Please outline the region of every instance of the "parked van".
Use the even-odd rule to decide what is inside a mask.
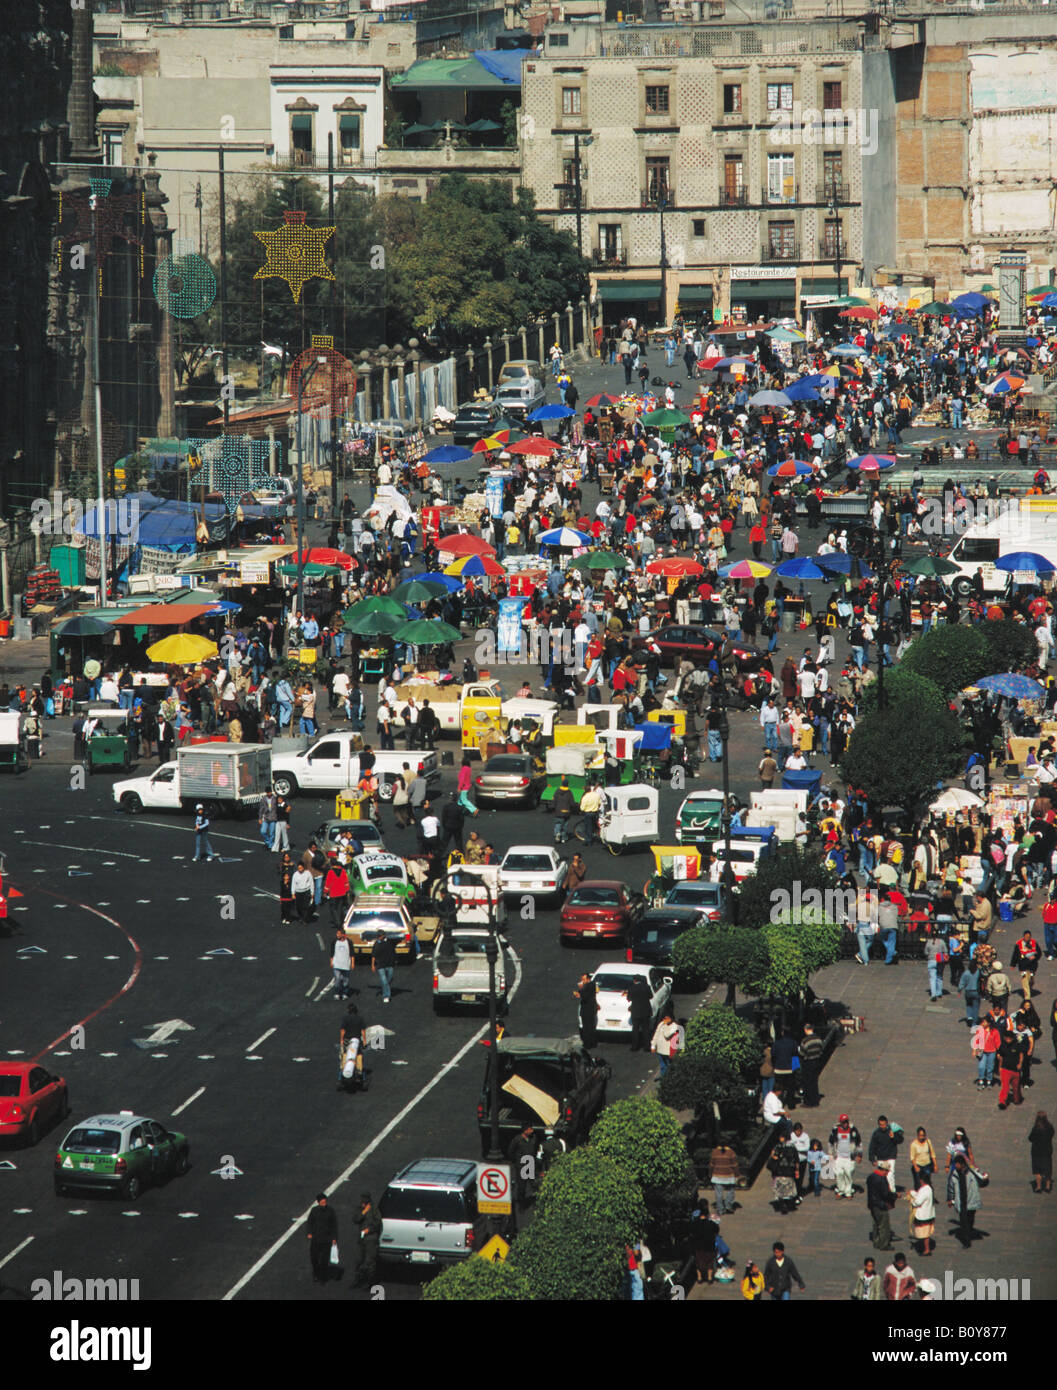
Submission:
[[[761,861],[777,852],[778,838],[773,826],[749,828],[741,827],[731,830],[731,863],[735,881],[739,882],[755,873]],[[711,843],[710,848],[722,865],[725,858],[725,841],[718,838]]]
[[[959,567],[959,573],[949,580],[957,595],[964,597],[971,593],[972,581],[977,569],[981,570],[985,593],[1002,593],[1013,576],[994,563],[1005,554],[1026,551],[1040,554],[1057,566],[1057,497],[1022,498],[1019,503],[1011,499],[995,499],[991,505],[1005,508],[992,518],[979,521],[968,527],[952,547],[948,559]]]

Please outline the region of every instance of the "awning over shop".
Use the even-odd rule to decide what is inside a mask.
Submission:
[[[183,626],[202,616],[211,613],[210,605],[194,604],[182,604],[170,606],[163,604],[153,604],[136,609],[113,620],[114,626],[171,627]]]
[[[828,278],[804,278],[801,282],[801,296],[822,295],[838,295],[840,291],[840,282],[834,277]],[[846,277],[842,277],[845,284]]]
[[[661,293],[661,282],[657,280],[623,280],[599,281],[597,289],[598,296],[607,301],[622,301],[620,302],[659,300]]]
[[[791,300],[795,298],[796,284],[794,279],[757,280],[732,280],[730,294],[732,303],[750,301]]]
[[[693,305],[710,305],[714,297],[713,285],[709,284],[683,284],[679,286],[678,299],[679,303],[684,306]]]

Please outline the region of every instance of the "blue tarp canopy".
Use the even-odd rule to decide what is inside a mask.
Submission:
[[[814,801],[820,794],[823,774],[821,770],[811,769],[802,770],[787,770],[782,773],[782,789],[789,790],[804,790],[808,792],[810,801]]]
[[[642,738],[638,752],[651,752],[660,751],[670,748],[672,737],[672,726],[668,724],[663,724],[648,722],[634,726],[636,730],[642,734]]]
[[[203,512],[211,533],[226,521],[227,514],[225,505],[215,503],[197,504],[156,497],[148,493],[136,492],[114,500],[106,505],[104,523],[107,536],[121,542],[173,550],[194,549],[196,525]],[[80,531],[88,538],[98,538],[100,528],[98,512],[91,510],[84,518]]]

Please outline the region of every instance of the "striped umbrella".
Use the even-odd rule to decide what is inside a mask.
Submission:
[[[772,466],[767,470],[768,476],[777,477],[811,476],[814,471],[811,465],[801,460],[785,460]]]
[[[896,456],[880,455],[869,453],[860,456],[856,456],[846,461],[846,467],[867,472],[875,472],[885,470],[894,467],[897,461]]]
[[[445,569],[445,574],[465,580],[473,577],[506,578],[506,571],[491,555],[470,555],[459,558]]]
[[[719,573],[721,577],[739,579],[754,579],[763,578],[771,573],[773,567],[760,561],[744,559],[720,568]]]
[[[560,548],[578,548],[591,544],[592,537],[587,533],[563,526],[541,533],[538,538],[538,542],[542,545]]]

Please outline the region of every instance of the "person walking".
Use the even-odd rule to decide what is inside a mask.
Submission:
[[[344,931],[338,927],[332,949],[332,954],[330,962],[333,973],[335,999],[341,1002],[350,998],[350,975],[354,965],[349,941]]]
[[[871,1233],[871,1242],[876,1250],[892,1250],[892,1237],[890,1221],[890,1212],[896,1200],[888,1185],[888,1171],[876,1162],[874,1168],[867,1179],[866,1185],[867,1205],[873,1219],[873,1227]]]
[[[935,1196],[928,1176],[919,1168],[914,1175],[914,1187],[904,1194],[910,1206],[910,1228],[911,1238],[918,1243],[919,1253],[924,1257],[930,1256],[935,1246],[933,1238],[935,1218]]]
[[[762,1301],[765,1289],[765,1282],[764,1277],[755,1261],[749,1261],[746,1265],[743,1277],[740,1286],[743,1298],[749,1301]]]
[[[288,853],[290,849],[289,830],[290,826],[291,808],[290,802],[284,796],[276,796],[275,830],[272,848],[272,852],[279,854],[280,850]]]
[[[570,837],[569,824],[575,805],[574,796],[566,776],[562,776],[559,787],[555,789],[552,801],[552,810],[555,816],[554,825],[554,844],[559,845],[565,843]]]
[[[955,1211],[958,1220],[957,1237],[966,1250],[970,1248],[974,1235],[974,1225],[977,1211],[983,1207],[977,1175],[964,1154],[958,1153],[954,1157],[948,1177],[947,1188],[947,1206]]]
[[[835,1189],[836,1197],[851,1199],[854,1195],[854,1181],[855,1165],[862,1159],[862,1148],[860,1132],[852,1125],[847,1114],[842,1114],[829,1137],[830,1152],[834,1159]]]
[[[1053,1192],[1053,1158],[1054,1128],[1045,1111],[1039,1110],[1036,1115],[1033,1126],[1027,1137],[1030,1146],[1032,1178],[1032,1191],[1037,1194]]]
[[[396,946],[392,938],[386,935],[379,935],[375,942],[372,953],[372,972],[378,975],[381,991],[382,1004],[388,1004],[391,999],[393,971],[396,963]]]
[[[1016,942],[1011,959],[1011,968],[1019,968],[1021,974],[1022,996],[1025,1001],[1030,1000],[1032,983],[1042,954],[1039,944],[1032,936],[1030,929],[1025,928],[1020,939]]]
[[[886,1268],[883,1281],[885,1300],[890,1301],[910,1301],[917,1287],[916,1277],[913,1270],[909,1266],[905,1253],[897,1252],[891,1264]]]
[[[356,1269],[353,1281],[354,1286],[367,1286],[373,1283],[376,1273],[382,1227],[382,1222],[373,1204],[371,1194],[365,1191],[361,1195],[358,1228],[358,1256]]]
[[[997,1084],[995,1073],[998,1051],[1001,1040],[1001,1034],[991,1014],[988,1014],[973,1032],[970,1041],[973,1056],[977,1061],[978,1071],[977,1088],[982,1089]]]
[[[581,977],[577,988],[574,992],[574,997],[578,1000],[579,1012],[579,1029],[582,1043],[587,1050],[593,1048],[597,1042],[597,1024],[598,1006],[595,983],[585,972]]]
[[[328,904],[332,927],[337,931],[342,926],[348,906],[350,891],[350,886],[346,868],[338,860],[330,861],[323,883],[323,892]]]
[[[785,1254],[784,1242],[775,1242],[772,1248],[773,1252],[764,1269],[764,1282],[766,1291],[773,1301],[789,1301],[791,1297],[791,1289],[794,1282],[802,1293],[807,1288],[793,1260]]]
[[[295,868],[291,855],[287,852],[282,855],[280,863],[279,884],[280,921],[282,926],[292,924],[295,905],[292,884],[292,880]]]
[[[663,1078],[667,1071],[672,1057],[682,1050],[683,1040],[683,1031],[679,1024],[675,1022],[670,1011],[666,1011],[655,1029],[649,1049],[659,1057],[660,1075]]]
[[[998,1050],[998,1060],[1000,1083],[1000,1091],[997,1108],[1003,1111],[1011,1104],[1020,1105],[1023,1099],[1021,1082],[1023,1073],[1024,1052],[1017,1033],[1009,1023],[1002,1032]]]
[[[811,1024],[805,1024],[801,1041],[798,1050],[800,1061],[800,1077],[804,1104],[806,1108],[816,1108],[820,1102],[818,1082],[824,1046]]]
[[[958,988],[963,993],[965,1001],[965,1022],[967,1027],[975,1027],[979,1018],[981,979],[980,969],[974,960],[970,960],[963,971],[959,981]]]
[[[710,1178],[714,1194],[716,1215],[721,1217],[735,1210],[735,1189],[740,1173],[739,1161],[733,1148],[721,1140],[712,1150],[710,1161]]]
[[[332,1251],[337,1251],[338,1225],[336,1214],[329,1205],[326,1193],[319,1193],[307,1219],[307,1237],[313,1281],[317,1283],[327,1283],[331,1276],[331,1270],[336,1267],[336,1254],[332,1260]]]
[[[291,885],[298,917],[303,924],[308,925],[314,918],[314,881],[310,868],[302,861],[292,875]]]
[[[392,803],[395,825],[399,828],[405,828],[410,824],[409,796],[407,788],[406,775],[407,764],[404,764],[405,773],[398,774],[390,779],[390,784],[393,792]]]
[[[884,1297],[881,1277],[876,1268],[876,1262],[872,1257],[868,1257],[864,1260],[862,1269],[858,1272],[850,1298],[856,1301],[881,1301]]]
[[[918,1126],[914,1140],[910,1144],[908,1154],[912,1175],[916,1179],[920,1176],[930,1182],[937,1169],[937,1160],[934,1147],[924,1127]]]
[[[624,992],[630,1007],[630,1048],[631,1052],[646,1051],[649,1047],[649,1027],[652,1017],[652,992],[646,979],[641,975],[635,977]]]
[[[261,798],[258,809],[259,832],[263,844],[266,850],[271,850],[274,840],[276,817],[276,798],[273,792],[269,789]]]
[[[889,1174],[889,1186],[892,1193],[896,1193],[895,1164],[898,1153],[898,1146],[902,1141],[902,1131],[891,1127],[886,1115],[878,1116],[877,1126],[871,1136],[867,1154],[869,1161],[884,1169]]]
[[[364,1064],[362,1054],[365,1044],[365,1025],[355,1002],[349,1001],[339,1032],[339,1049],[340,1067],[337,1088],[339,1092],[351,1093],[354,1088],[354,1082],[357,1071],[363,1076]]]
[[[202,803],[197,803],[194,825],[194,853],[192,862],[198,862],[203,856],[208,863],[214,856],[208,833],[210,822]]]

